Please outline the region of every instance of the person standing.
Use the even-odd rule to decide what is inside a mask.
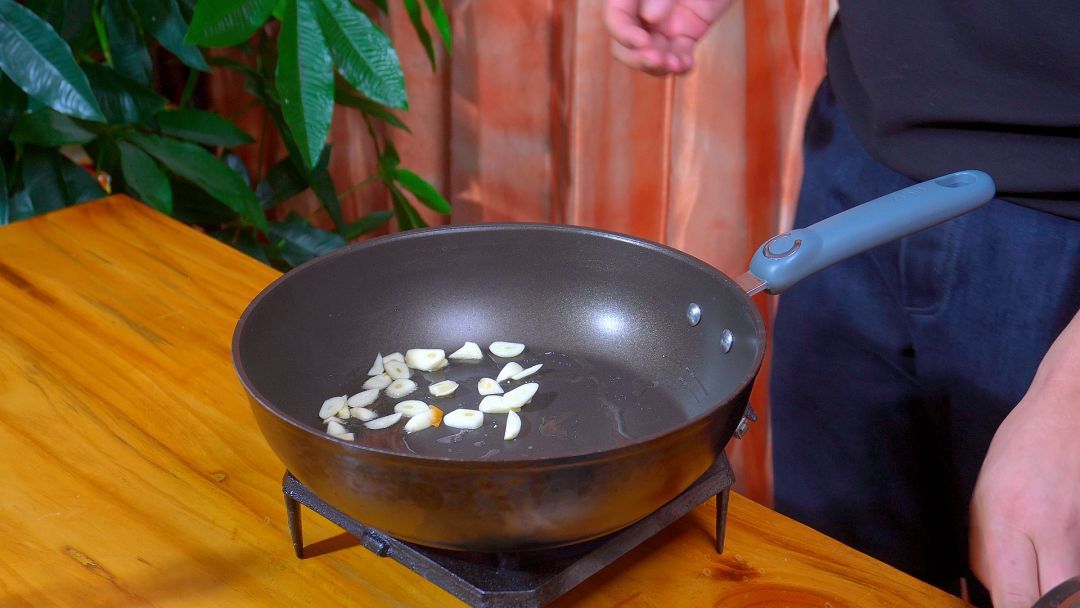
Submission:
[[[1080,218],[1080,50],[1075,31],[1080,21],[1080,3],[1068,0],[1031,3],[966,0],[842,0],[827,42],[828,73],[812,103],[804,135],[804,176],[794,224],[799,228],[919,181],[962,169],[982,169],[996,180],[999,198],[970,214],[837,264],[785,292],[776,317],[771,388],[776,509],[933,584],[946,586],[973,570],[998,608],[1028,607],[1055,585],[1080,572]],[[732,0],[605,0],[605,22],[613,39],[612,52],[623,63],[657,76],[692,70],[694,47]]]

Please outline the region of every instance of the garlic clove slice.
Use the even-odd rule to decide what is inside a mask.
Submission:
[[[494,380],[490,378],[482,378],[478,383],[478,393],[481,395],[494,395],[503,393],[502,387]]]
[[[388,397],[395,399],[407,396],[417,389],[417,383],[408,379],[398,379],[389,384],[386,388],[385,392]]]
[[[395,413],[379,418],[377,418],[368,422],[364,423],[364,426],[369,429],[375,430],[387,428],[398,422],[402,416],[400,413]]]
[[[393,380],[387,375],[385,373],[370,377],[362,386],[363,389],[382,389],[387,387]]]
[[[390,354],[383,357],[384,367],[386,362],[391,361],[395,361],[404,362],[404,355],[399,352],[395,352]]]
[[[405,355],[404,361],[408,367],[422,371],[432,371],[445,361],[445,352],[440,349],[409,349]]]
[[[520,380],[530,376],[540,370],[543,366],[543,364],[538,364],[522,370],[512,376],[511,375],[511,380]]]
[[[338,435],[346,433],[347,431],[343,425],[339,422],[331,419],[327,426],[326,433],[330,435]]]
[[[347,405],[351,408],[362,407],[366,407],[372,404],[378,397],[380,389],[369,389],[356,394],[348,398]]]
[[[435,413],[430,409],[414,416],[406,423],[404,429],[407,434],[409,434],[431,427]]]
[[[516,438],[520,432],[521,422],[519,415],[513,411],[508,412],[508,413],[504,435],[504,440],[511,440]]]
[[[407,418],[415,416],[424,412],[429,411],[429,406],[424,402],[417,400],[406,400],[395,405],[394,411]]]
[[[522,353],[524,349],[524,344],[518,343],[500,341],[496,341],[489,345],[489,351],[496,356],[506,358],[516,357]]]
[[[479,411],[486,413],[506,413],[510,410],[503,404],[502,396],[498,395],[487,395],[480,403],[478,407]]]
[[[354,407],[350,409],[350,413],[353,418],[356,418],[363,422],[367,422],[376,418],[377,414],[373,411],[363,407]]]
[[[529,402],[536,393],[539,387],[538,383],[529,383],[520,386],[508,392],[503,395],[503,403],[508,409],[519,408]]]
[[[521,372],[523,369],[521,365],[515,362],[508,362],[499,373],[496,379],[497,382],[502,382]]]
[[[432,395],[437,397],[446,396],[453,394],[459,386],[457,382],[450,380],[446,380],[429,385],[429,391]]]
[[[462,360],[481,360],[483,357],[482,351],[477,343],[467,341],[463,346],[448,356],[449,359]]]
[[[395,380],[411,378],[412,373],[408,366],[405,363],[397,361],[391,361],[384,364],[385,368],[385,373],[391,378]]]
[[[443,424],[449,427],[461,429],[472,430],[480,428],[483,424],[484,414],[480,411],[468,409],[458,409],[446,414],[443,418]]]
[[[379,353],[376,358],[371,368],[369,369],[368,374],[370,376],[378,375],[384,373],[384,362],[381,353]]]
[[[342,408],[346,406],[347,396],[343,395],[326,399],[320,409],[319,414],[320,418],[326,419],[336,415]]]
[[[449,360],[444,358],[441,362],[434,366],[430,371],[439,371],[445,368],[449,365]]]
[[[343,407],[336,415],[337,418],[344,420],[350,419],[350,411],[348,407]]]
[[[355,437],[354,433],[350,432],[346,432],[341,434],[333,435],[335,437],[343,440],[350,441],[354,441]]]

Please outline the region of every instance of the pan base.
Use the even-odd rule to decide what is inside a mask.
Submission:
[[[284,474],[283,489],[294,549],[298,558],[304,558],[300,511],[301,504],[325,517],[359,539],[362,545],[380,557],[388,557],[413,570],[471,606],[488,608],[515,607],[538,607],[548,604],[713,496],[717,496],[716,537],[717,552],[722,554],[728,492],[735,478],[726,458],[722,453],[714,465],[687,490],[652,514],[620,531],[597,539],[563,547],[513,553],[475,553],[444,550],[401,541],[360,523],[327,504],[289,473]]]

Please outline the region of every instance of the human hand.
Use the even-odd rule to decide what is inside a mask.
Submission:
[[[1028,608],[1041,596],[1063,581],[1080,573],[1080,317],[1079,313],[1056,341],[1043,360],[1028,392],[995,433],[978,478],[971,506],[971,558],[973,571],[990,590],[995,608]]]
[[[693,47],[712,24],[731,4],[733,0],[605,0],[605,23],[612,37],[612,51],[615,57],[628,66],[655,75],[686,72],[693,67]]]

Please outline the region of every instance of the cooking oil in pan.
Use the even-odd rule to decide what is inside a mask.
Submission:
[[[462,430],[441,426],[406,435],[399,424],[387,429],[369,430],[354,421],[347,425],[361,445],[431,456],[471,459],[513,459],[588,452],[613,448],[677,425],[691,417],[684,404],[698,405],[700,396],[683,382],[662,387],[659,379],[641,377],[616,364],[587,357],[554,352],[526,353],[513,359],[526,368],[542,362],[543,367],[535,374],[522,380],[501,382],[505,391],[528,382],[537,382],[540,388],[532,400],[519,411],[522,423],[519,437],[508,441],[503,439],[507,414],[485,414],[484,426],[475,430]],[[495,378],[508,360],[485,354],[481,361],[452,361],[448,367],[436,372],[414,372],[413,378],[419,386],[418,391],[402,399],[419,399],[448,413],[459,408],[476,409],[482,397],[477,391],[478,380],[485,377]],[[432,397],[427,391],[428,384],[451,379],[459,384],[455,394],[445,397]],[[372,407],[379,415],[389,414],[400,399],[389,399],[383,393]],[[356,393],[364,379],[359,379],[356,386],[348,386],[344,392]]]

